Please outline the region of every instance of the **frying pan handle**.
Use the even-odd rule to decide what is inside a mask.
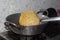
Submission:
[[[3,24],[6,24],[4,25],[8,27],[8,31],[9,29],[15,33],[20,34],[21,34],[21,30],[25,29],[21,27],[17,27],[17,25],[10,22],[6,22]]]
[[[15,25],[11,27],[13,27],[17,25],[13,23],[7,21],[7,22],[4,23],[5,26],[9,27],[11,25]]]
[[[6,29],[12,29],[10,28],[14,29],[14,28],[18,30],[23,29],[25,28],[23,27],[19,27],[21,26],[14,24],[16,23],[8,22],[8,21],[3,24],[6,26]]]
[[[47,10],[45,9],[41,9],[36,13],[38,14],[42,13]]]
[[[18,28],[18,27],[21,28],[19,26],[14,23],[7,21],[3,24],[8,27],[10,26]]]
[[[4,23],[5,26],[9,26],[9,23],[7,22]]]
[[[9,25],[9,23],[7,22],[4,23],[6,29],[9,30],[10,30]]]

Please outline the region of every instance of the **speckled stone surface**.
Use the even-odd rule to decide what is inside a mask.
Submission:
[[[18,13],[26,10],[33,10],[38,11],[38,10],[43,8],[44,9],[51,7],[58,8],[60,8],[60,0],[0,0],[0,32],[6,31],[5,30],[4,26],[5,18],[9,15],[14,13]]]

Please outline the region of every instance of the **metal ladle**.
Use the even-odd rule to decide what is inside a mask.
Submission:
[[[41,23],[46,23],[50,21],[60,21],[60,17],[53,17],[51,18],[41,19]],[[17,27],[18,26],[14,23],[7,21],[8,22],[11,24],[12,24]]]

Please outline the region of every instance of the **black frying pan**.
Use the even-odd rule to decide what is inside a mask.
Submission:
[[[6,19],[6,22],[4,23],[7,27],[8,25],[8,28],[14,32],[14,33],[22,35],[36,35],[42,33],[43,29],[44,29],[46,24],[44,23],[42,23],[39,25],[32,26],[28,27],[24,27],[23,25],[23,28],[20,24],[19,26],[19,19],[20,13],[16,13],[16,14],[9,15]]]

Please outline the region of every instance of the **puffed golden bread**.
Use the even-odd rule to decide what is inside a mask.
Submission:
[[[28,11],[22,12],[19,18],[19,24],[23,26],[27,26],[38,25],[40,24],[40,20],[36,13],[34,11],[30,10]]]

